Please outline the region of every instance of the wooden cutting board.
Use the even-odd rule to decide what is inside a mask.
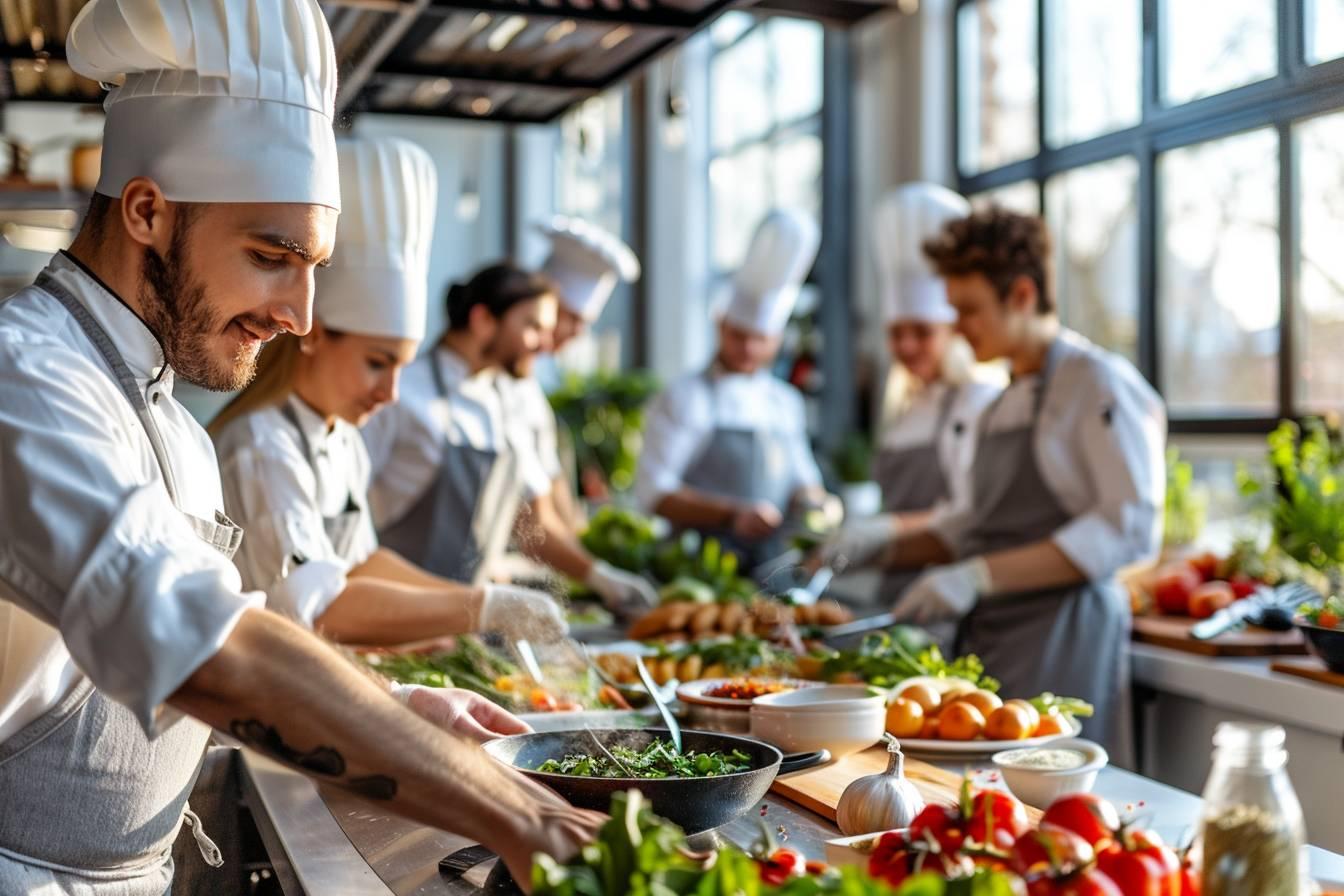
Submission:
[[[1204,656],[1258,656],[1305,655],[1307,651],[1303,638],[1296,629],[1286,632],[1274,632],[1254,626],[1221,635],[1213,640],[1202,641],[1192,638],[1189,633],[1196,620],[1188,617],[1170,616],[1136,616],[1133,620],[1132,639],[1137,642],[1155,645]]]
[[[1320,660],[1313,658],[1312,659],[1291,661],[1276,661],[1271,664],[1271,671],[1297,676],[1318,683],[1344,688],[1344,675],[1333,672],[1326,668]]]
[[[777,778],[771,788],[773,792],[802,806],[834,822],[839,799],[846,787],[857,778],[882,772],[887,768],[888,754],[885,746],[878,746],[826,765]],[[906,756],[905,763],[905,776],[914,783],[927,803],[940,802],[954,805],[958,802],[962,780],[960,775]],[[1033,824],[1040,819],[1041,811],[1027,806],[1028,815]]]

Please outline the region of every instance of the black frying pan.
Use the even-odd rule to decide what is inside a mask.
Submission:
[[[655,812],[692,834],[714,829],[746,814],[763,798],[782,767],[783,756],[775,747],[745,737],[691,730],[682,731],[684,750],[702,752],[739,750],[751,757],[749,771],[709,778],[671,778],[659,779],[593,778],[536,772],[536,768],[546,761],[576,754],[602,755],[594,738],[607,748],[618,745],[641,749],[656,738],[669,739],[667,728],[558,731],[518,735],[487,742],[482,746],[491,756],[522,771],[527,776],[549,787],[577,807],[605,811],[609,810],[612,794],[634,788],[648,797]],[[784,766],[783,771],[791,771],[814,763],[817,757],[809,755]]]

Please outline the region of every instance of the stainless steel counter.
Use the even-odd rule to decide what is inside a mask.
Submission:
[[[491,865],[478,867],[456,882],[439,875],[438,861],[470,842],[387,813],[341,791],[316,788],[306,779],[246,750],[244,756],[245,795],[257,820],[287,896],[434,896],[482,893]],[[1094,791],[1149,822],[1169,842],[1184,843],[1191,835],[1200,805],[1200,798],[1119,769],[1107,768],[1099,777]],[[824,858],[824,840],[838,835],[833,825],[823,818],[772,795],[764,801],[770,823],[786,827],[789,844],[810,858]],[[1344,883],[1344,857],[1313,848],[1311,852],[1312,874],[1319,880]],[[752,813],[718,831],[719,836],[746,846],[759,837],[758,813]]]

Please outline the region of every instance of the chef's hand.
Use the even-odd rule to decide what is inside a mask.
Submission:
[[[603,561],[597,560],[593,564],[584,584],[598,595],[607,608],[621,615],[637,615],[659,603],[657,593],[651,584],[641,576],[618,569]]]
[[[547,593],[512,585],[490,584],[485,586],[479,624],[479,631],[499,633],[513,640],[525,639],[544,644],[558,641],[568,634],[568,625],[561,607]]]
[[[532,732],[531,727],[501,707],[473,692],[454,688],[439,688],[393,683],[392,693],[419,716],[441,728],[478,743],[500,737]]]
[[[532,811],[517,819],[509,836],[501,837],[501,842],[496,850],[516,883],[526,892],[530,892],[533,856],[538,853],[544,853],[563,863],[574,857],[582,847],[596,840],[600,828],[608,819],[605,814],[576,808],[558,799],[552,800],[539,800]]]
[[[824,491],[818,488],[810,490],[799,500],[798,509],[805,516],[816,513],[820,518],[815,522],[821,524],[816,527],[822,531],[830,531],[840,526],[845,521],[845,511],[843,501],[839,496]]]
[[[881,514],[849,522],[826,541],[817,552],[818,566],[835,566],[842,563],[848,570],[871,565],[877,561],[882,553],[898,535],[900,530],[899,518],[894,514]]]
[[[912,583],[898,600],[893,610],[894,621],[923,625],[935,622],[960,619],[972,610],[980,596],[992,594],[992,585],[984,558],[977,557],[969,560],[940,567],[926,572]]]
[[[760,540],[769,537],[782,525],[783,518],[779,509],[769,502],[756,502],[739,508],[733,518],[731,528],[733,534],[739,538],[752,541]]]

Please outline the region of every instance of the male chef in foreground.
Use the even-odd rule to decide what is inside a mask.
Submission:
[[[262,609],[262,594],[242,592],[230,556],[242,535],[223,514],[219,476],[208,437],[172,395],[176,377],[219,391],[247,383],[261,344],[279,332],[305,333],[310,327],[314,269],[332,254],[339,195],[332,121],[336,73],[330,35],[315,0],[92,0],[73,22],[68,41],[69,63],[81,74],[109,85],[102,174],[89,213],[70,251],[56,255],[34,283],[0,305],[0,641],[0,893],[161,896],[172,886],[171,846],[185,818],[207,859],[219,855],[185,804],[212,727],[319,780],[346,788],[398,813],[478,840],[495,849],[523,882],[534,852],[567,857],[594,833],[599,817],[575,809],[407,709],[309,632]]]

